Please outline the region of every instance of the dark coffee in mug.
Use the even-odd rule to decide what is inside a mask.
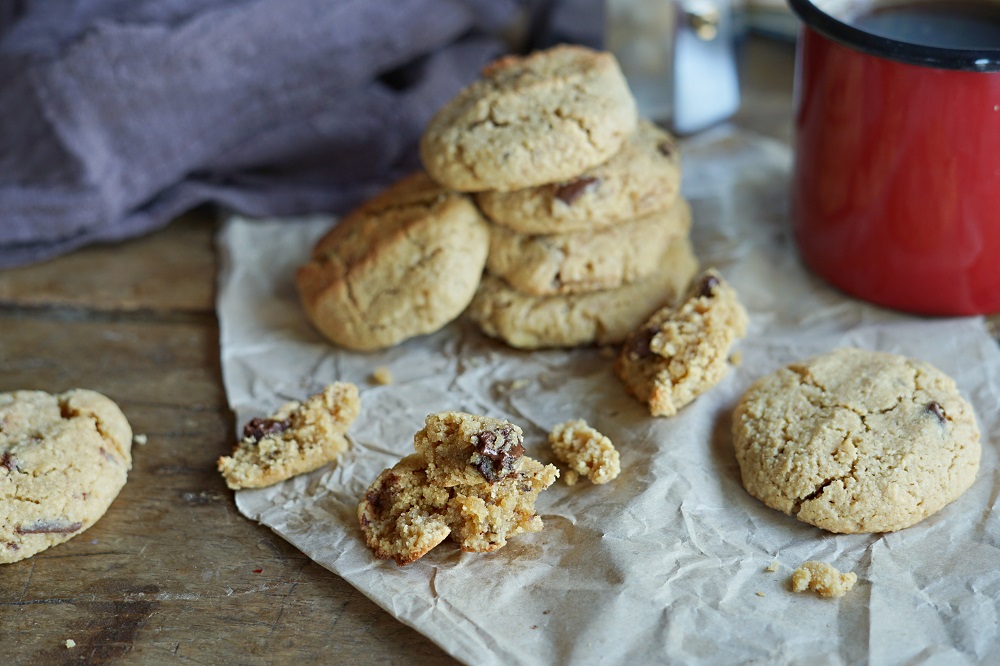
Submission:
[[[982,0],[911,0],[906,2],[879,4],[850,16],[846,16],[847,22],[869,33],[899,41],[926,46],[961,49],[1000,49],[1000,3]]]

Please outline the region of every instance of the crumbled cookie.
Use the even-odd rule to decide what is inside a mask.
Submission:
[[[388,385],[393,383],[394,379],[390,369],[385,366],[379,366],[372,372],[372,380],[379,385]]]
[[[117,404],[101,394],[86,389],[77,389],[55,395],[39,391],[0,392],[0,563],[17,562],[80,534],[102,517],[125,484],[131,464],[132,429]]]
[[[539,297],[523,294],[498,277],[486,274],[467,314],[486,335],[499,338],[515,348],[530,349],[617,343],[659,308],[674,301],[687,287],[698,266],[689,238],[677,237],[668,247],[656,272],[642,279],[618,288],[585,293]]]
[[[421,172],[405,178],[343,217],[314,247],[310,260],[296,271],[296,283],[305,313],[318,331],[335,343],[350,349],[365,351],[388,347],[415,336],[435,332],[458,316],[466,307],[476,291],[485,264],[489,243],[488,224],[468,197],[445,189]]]
[[[560,473],[554,466],[542,464],[523,455],[520,428],[504,421],[460,412],[444,412],[427,416],[427,426],[415,436],[416,453],[405,458],[392,468],[383,471],[369,488],[358,509],[359,522],[367,543],[378,559],[394,559],[399,566],[413,562],[449,536],[466,552],[492,552],[504,546],[508,538],[518,534],[539,531],[543,524],[534,507],[539,493],[553,483]]]
[[[644,217],[597,230],[543,235],[522,234],[497,224],[491,225],[490,251],[487,260],[487,268],[522,293],[534,296],[578,293],[617,288],[644,278],[662,268],[663,254],[675,239],[688,233],[691,219],[690,208],[686,201],[680,200],[668,210],[654,212]]]
[[[716,270],[709,269],[696,279],[684,300],[672,307],[663,308],[627,337],[614,367],[616,373],[631,395],[647,404],[652,416],[673,416],[683,407],[719,382],[728,370],[728,355],[734,342],[746,333],[747,315],[735,292]]]
[[[795,592],[801,592],[811,590],[824,597],[831,598],[841,597],[854,587],[858,577],[853,572],[843,573],[828,563],[816,561],[807,561],[794,571],[791,578],[791,589]]]
[[[219,457],[218,468],[231,489],[264,487],[303,473],[311,471],[337,459],[349,446],[344,434],[361,410],[357,386],[346,382],[335,382],[302,403],[296,401],[288,402],[267,418],[254,418],[244,426],[242,440],[237,443],[231,456]]]
[[[563,423],[555,426],[549,435],[548,440],[553,452],[559,460],[569,465],[572,471],[585,476],[594,484],[604,484],[616,478],[620,472],[620,458],[610,439],[587,424],[585,420],[580,419]]]
[[[502,420],[460,412],[440,412],[426,417],[425,427],[414,436],[414,448],[427,461],[427,475],[431,482],[443,486],[472,485],[484,482],[493,483],[503,478],[514,475],[524,452],[522,431],[518,426]]]
[[[893,354],[845,347],[783,368],[752,383],[733,413],[733,444],[745,489],[768,506],[829,531],[839,533],[887,532],[905,528],[931,515],[960,496],[974,482],[980,461],[980,435],[971,405],[960,395],[953,379],[928,363]]]
[[[618,152],[604,163],[561,182],[506,192],[490,191],[478,193],[475,198],[483,212],[493,221],[523,234],[560,234],[577,231],[593,231],[670,209],[679,198],[680,168],[680,151],[673,137],[649,121],[640,119],[637,129]]]
[[[398,565],[405,565],[421,557],[445,539],[451,531],[445,516],[451,494],[450,490],[428,482],[423,458],[417,453],[404,458],[392,468],[384,470],[370,486],[358,508],[358,518],[367,543],[378,559],[394,559]]]
[[[613,54],[573,45],[561,45],[525,56],[507,55],[485,67],[482,77],[449,101],[429,122],[419,146],[425,168],[439,182],[457,191],[514,190],[568,179],[607,160],[618,151],[637,126],[636,104]]]
[[[457,486],[452,489],[453,496],[449,504],[448,521],[452,529],[451,538],[457,542],[462,550],[472,552],[490,552],[505,546],[508,537],[520,534],[540,531],[543,526],[542,520],[535,512],[534,505],[540,492],[553,484],[560,472],[552,465],[546,465],[524,456],[515,473],[496,482]]]

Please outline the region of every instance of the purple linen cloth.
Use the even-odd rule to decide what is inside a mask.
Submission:
[[[0,267],[38,261],[89,243],[122,239],[161,227],[177,214],[203,203],[216,203],[249,215],[281,215],[323,211],[340,212],[419,165],[415,145],[429,117],[504,48],[494,35],[519,15],[518,0],[30,0],[18,2],[0,0]]]

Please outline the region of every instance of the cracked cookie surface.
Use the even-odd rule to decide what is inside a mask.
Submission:
[[[644,278],[660,268],[664,252],[673,240],[688,233],[691,223],[690,208],[686,201],[678,200],[670,209],[656,212],[615,226],[588,231],[553,234],[532,235],[519,233],[498,224],[490,225],[491,243],[487,263],[488,270],[503,279],[520,292],[536,296],[578,293],[617,288]]]
[[[293,401],[284,404],[268,418],[254,418],[244,426],[242,437],[231,455],[219,457],[217,467],[231,489],[264,487],[318,468],[337,459],[349,447],[345,433],[358,415],[360,408],[359,394],[356,386],[346,382],[335,382],[303,402]]]
[[[435,332],[459,315],[466,307],[476,291],[485,264],[489,243],[488,224],[468,197],[446,190],[421,171],[401,180],[349,213],[315,244],[310,261],[298,269],[295,282],[307,317],[323,335],[343,347],[365,351],[391,346],[413,336]]]
[[[502,339],[511,346],[524,349],[618,343],[659,308],[672,302],[685,291],[698,266],[688,237],[682,236],[674,239],[669,245],[654,273],[632,283],[613,289],[581,293],[549,296],[532,296],[516,290],[499,277],[487,274],[467,312],[486,335]]]
[[[431,119],[421,139],[420,152],[426,170],[439,182],[458,191],[472,192],[490,190],[508,191],[566,180],[611,158],[637,126],[636,104],[614,55],[579,46],[561,45],[525,56],[506,55],[484,68],[482,77],[454,97]]]
[[[605,162],[565,181],[507,192],[489,191],[476,194],[476,201],[488,218],[519,233],[530,234],[549,234],[593,230],[618,224],[671,208],[678,199],[681,170],[679,148],[671,135],[647,120],[640,120],[637,129],[618,152]]]
[[[953,379],[926,362],[882,352],[845,348],[787,366],[756,381],[744,394],[733,414],[733,443],[745,489],[767,505],[834,533],[886,532],[905,528],[935,513],[961,495],[974,481],[980,461],[980,436],[972,407],[959,393]]]
[[[427,461],[427,473],[430,481],[442,486],[451,486],[484,483],[493,483],[515,473],[524,452],[522,431],[519,427],[506,421],[469,413],[448,411],[432,414],[426,417],[425,427],[414,436],[414,449]]]
[[[683,300],[675,306],[661,309],[639,328],[629,334],[613,368],[631,395],[647,405],[653,416],[671,416],[723,379],[729,368],[728,357],[734,342],[745,334],[748,317],[735,292],[717,271],[709,269],[698,277]]]
[[[132,429],[118,406],[105,396],[90,390],[77,389],[55,395],[39,391],[19,391],[0,394],[0,563],[16,562],[69,539],[89,528],[103,515],[125,484],[131,464]]]

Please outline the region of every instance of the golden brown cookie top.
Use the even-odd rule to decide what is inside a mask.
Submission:
[[[734,447],[746,490],[766,504],[831,532],[850,533],[892,531],[905,528],[931,515],[961,495],[974,482],[980,459],[980,436],[972,408],[959,393],[953,380],[929,363],[893,354],[845,347],[793,364],[757,380],[746,392],[733,414]]]

